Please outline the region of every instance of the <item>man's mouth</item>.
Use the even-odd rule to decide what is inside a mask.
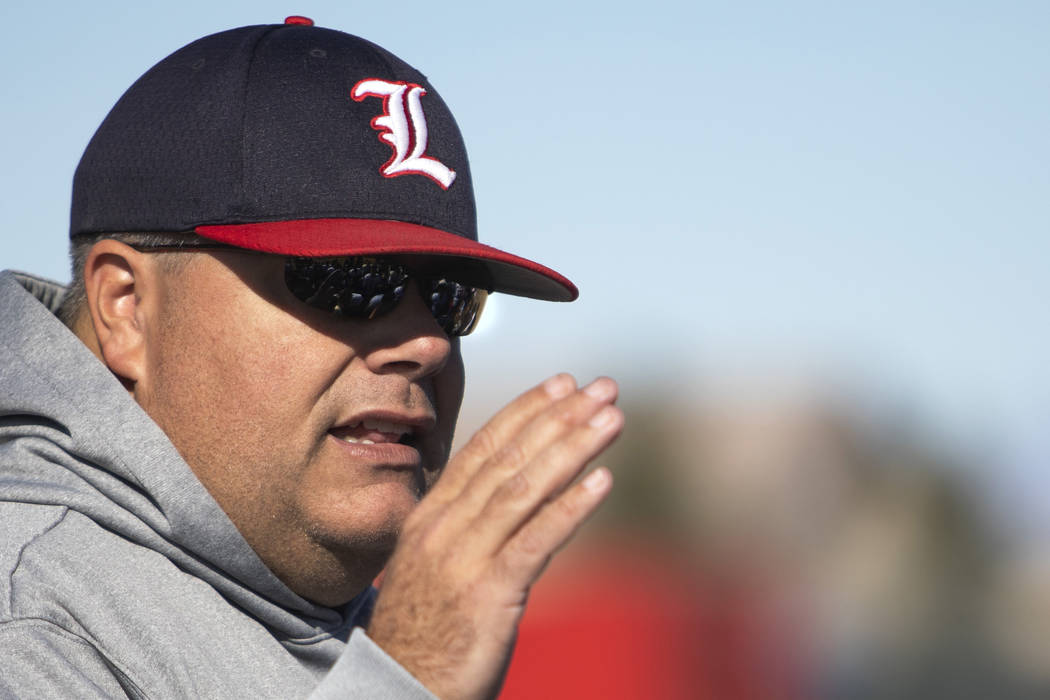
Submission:
[[[414,428],[406,424],[371,418],[367,418],[355,423],[334,427],[328,432],[338,439],[347,443],[368,445],[372,444],[405,443],[410,439],[414,432]]]

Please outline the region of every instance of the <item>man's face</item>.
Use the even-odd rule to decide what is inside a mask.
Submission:
[[[334,604],[349,598],[369,581],[392,550],[403,521],[446,463],[463,390],[463,368],[457,340],[448,339],[412,288],[395,310],[373,321],[347,320],[306,306],[284,288],[283,258],[237,251],[196,254],[174,274],[162,275],[152,322],[147,324],[147,373],[135,386],[135,397],[160,426],[259,555],[294,590],[319,602]]]

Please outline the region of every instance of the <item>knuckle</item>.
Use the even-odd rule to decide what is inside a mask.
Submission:
[[[551,418],[556,421],[566,426],[574,425],[578,422],[577,407],[576,403],[571,403],[567,405],[560,404],[553,408],[551,412]]]
[[[476,455],[485,456],[493,454],[498,451],[497,437],[494,430],[491,426],[486,425],[481,428],[473,435],[464,449]]]
[[[498,467],[507,471],[508,473],[519,470],[527,461],[527,456],[523,447],[517,442],[512,442],[501,447],[494,456],[493,461]]]
[[[533,482],[523,470],[519,470],[511,475],[499,488],[499,492],[504,500],[516,500],[528,498],[533,489]]]
[[[525,528],[518,536],[515,549],[519,555],[529,559],[536,559],[546,557],[549,553],[545,538],[534,528]]]
[[[561,497],[551,502],[550,506],[561,520],[573,522],[577,520],[581,514],[581,510],[580,506],[575,499],[571,498],[571,493],[566,493]]]

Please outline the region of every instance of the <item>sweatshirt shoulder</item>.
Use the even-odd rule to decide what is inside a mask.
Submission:
[[[26,503],[0,502],[0,526],[5,534],[0,539],[0,620],[11,620],[12,614],[10,607],[13,578],[27,549],[44,537],[63,521],[69,511],[66,507],[58,505],[41,505]]]

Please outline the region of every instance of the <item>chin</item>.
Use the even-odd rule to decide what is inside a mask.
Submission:
[[[359,492],[352,498],[331,497],[314,501],[304,514],[312,539],[329,550],[339,550],[345,554],[357,552],[364,554],[389,556],[395,547],[405,520],[418,502],[416,491],[412,488],[397,484],[385,484],[380,488],[374,487],[365,494]]]

